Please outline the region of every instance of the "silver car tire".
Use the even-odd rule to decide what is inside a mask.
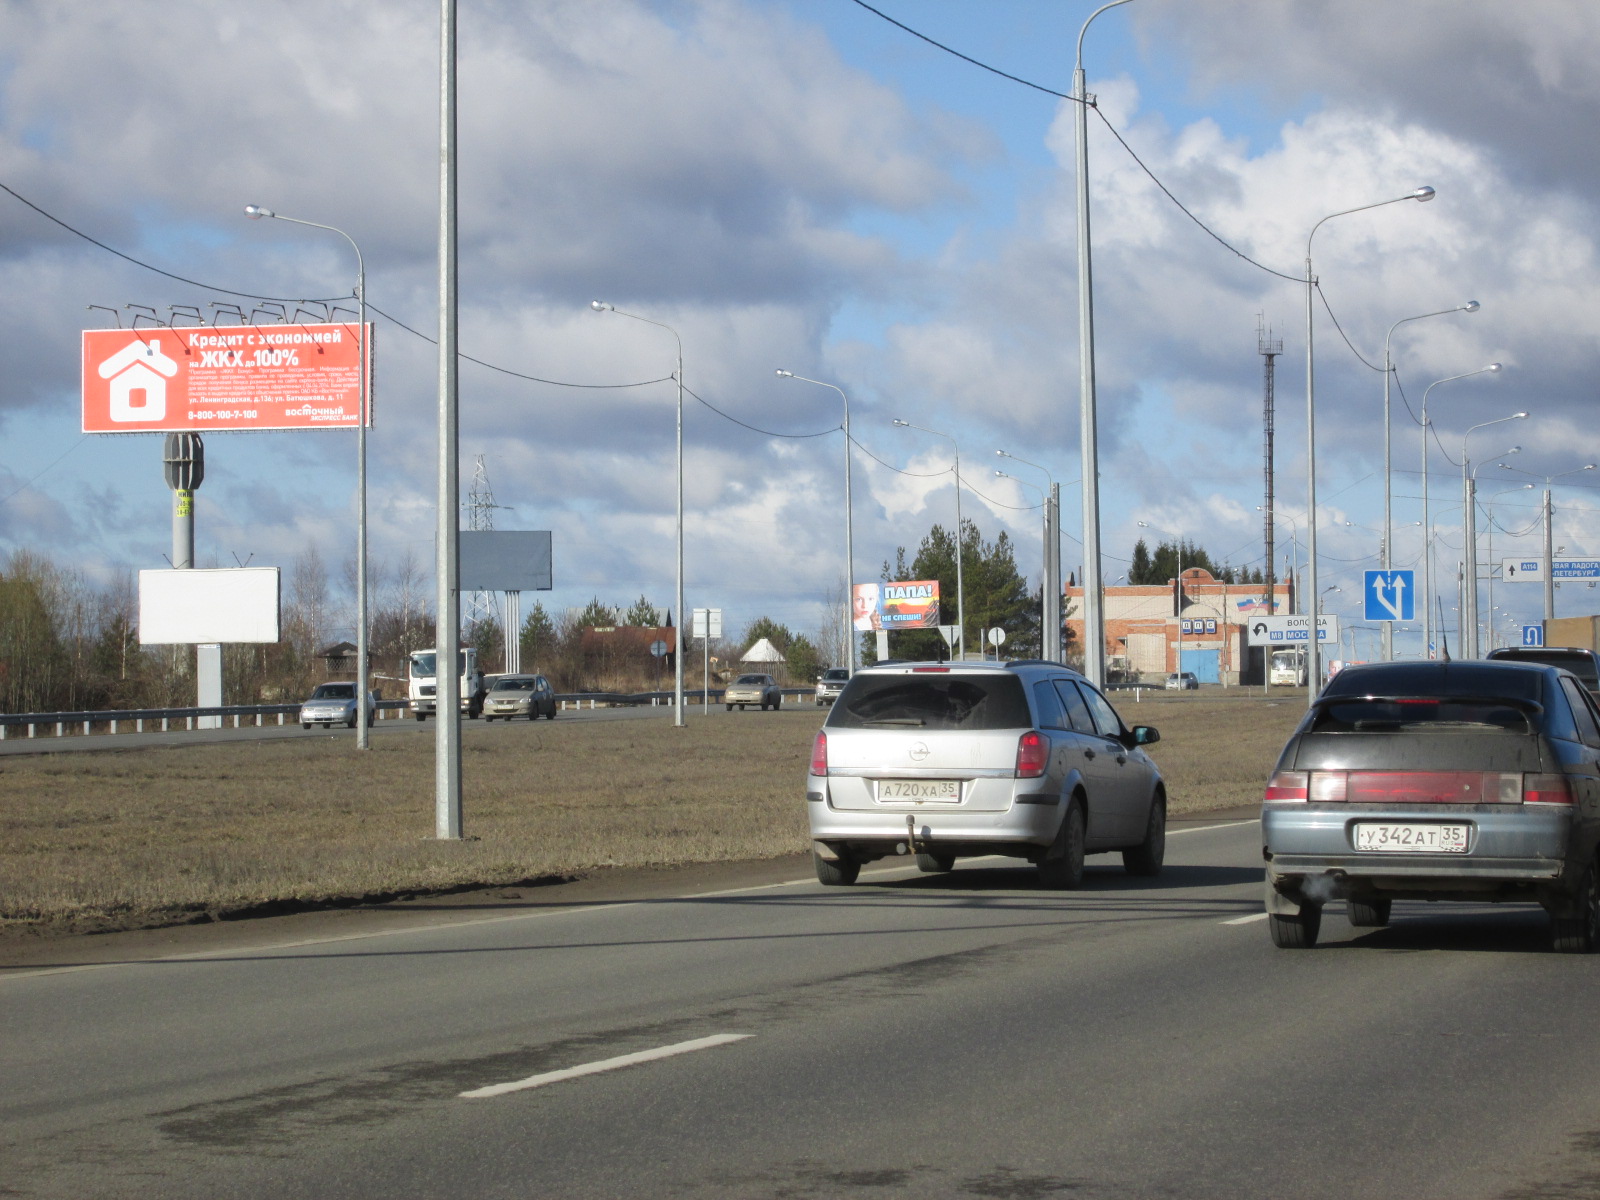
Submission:
[[[1122,860],[1125,871],[1131,875],[1143,877],[1154,877],[1160,874],[1164,860],[1166,805],[1164,797],[1158,793],[1152,797],[1144,838],[1139,845],[1122,850]]]
[[[1595,866],[1592,862],[1585,870],[1573,900],[1578,915],[1552,917],[1551,928],[1553,950],[1563,953],[1591,953],[1600,941],[1600,886],[1597,886]]]
[[[824,858],[813,849],[814,868],[819,883],[828,886],[852,886],[858,879],[861,867],[860,861],[843,856],[833,861]]]
[[[304,730],[309,730],[313,727],[311,722],[302,722],[302,726]]]
[[[944,873],[953,870],[956,859],[954,855],[948,855],[925,852],[918,852],[915,857],[918,870],[924,873]]]
[[[1073,890],[1082,885],[1085,850],[1085,816],[1082,804],[1076,797],[1069,805],[1054,843],[1036,866],[1041,886],[1051,890]]]

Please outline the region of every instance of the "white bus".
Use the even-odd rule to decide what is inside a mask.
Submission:
[[[1306,651],[1302,648],[1286,648],[1272,651],[1270,656],[1269,685],[1305,686],[1307,682],[1307,672]]]

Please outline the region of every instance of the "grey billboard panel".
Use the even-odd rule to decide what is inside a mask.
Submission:
[[[459,587],[461,591],[528,591],[553,589],[551,531],[486,531],[461,531],[459,535]]]

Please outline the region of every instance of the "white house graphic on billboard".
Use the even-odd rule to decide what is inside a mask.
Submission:
[[[153,422],[164,420],[166,413],[166,379],[177,375],[178,364],[161,352],[159,339],[144,340],[136,338],[125,347],[102,362],[97,369],[99,375],[110,381],[109,416],[112,421],[124,423]]]

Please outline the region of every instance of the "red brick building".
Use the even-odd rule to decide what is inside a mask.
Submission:
[[[1202,567],[1184,569],[1181,584],[1115,586],[1104,588],[1104,610],[1108,671],[1156,683],[1172,672],[1191,671],[1203,682],[1234,684],[1260,681],[1260,650],[1247,647],[1244,625],[1251,616],[1290,612],[1291,588],[1287,582],[1276,582],[1270,600],[1265,584],[1221,583]],[[1069,586],[1065,591],[1064,610],[1074,645],[1083,646],[1083,588]]]

